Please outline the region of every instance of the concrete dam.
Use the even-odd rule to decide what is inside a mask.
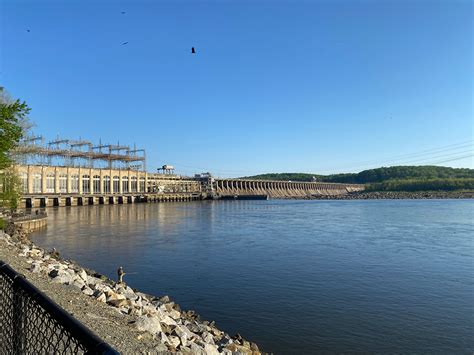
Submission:
[[[330,196],[341,195],[353,192],[364,190],[364,186],[355,184],[326,183],[322,182],[298,182],[284,181],[262,180],[223,179],[215,179],[213,183],[213,188],[219,197],[224,197],[261,196],[266,196],[270,198],[300,198],[314,196]]]
[[[173,166],[165,165],[156,172],[146,172],[146,150],[128,146],[98,143],[94,144],[86,140],[74,140],[58,138],[46,144],[42,136],[32,136],[24,139],[12,153],[16,163],[16,170],[20,180],[22,197],[20,206],[24,208],[32,208],[54,206],[78,206],[102,204],[120,204],[141,202],[190,201],[206,199],[232,198],[304,198],[312,196],[335,196],[363,190],[364,185],[315,182],[301,182],[228,178],[217,178],[208,173],[197,174],[192,177],[175,175]]]
[[[95,168],[20,165],[16,166],[22,187],[22,198],[21,207],[31,208],[53,206],[77,206],[101,204],[121,204],[139,202],[187,201],[207,199],[215,199],[252,198],[256,199],[271,198],[304,198],[314,196],[335,196],[363,190],[364,185],[314,182],[267,181],[263,180],[214,178],[211,174],[199,174],[193,177],[185,177],[174,175],[151,173],[128,169],[99,169]]]

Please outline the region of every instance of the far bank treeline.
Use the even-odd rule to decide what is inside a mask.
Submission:
[[[273,173],[244,177],[251,179],[293,181],[313,181],[313,178],[320,182],[346,183],[365,184],[368,191],[437,191],[442,190],[446,191],[457,190],[474,190],[474,169],[442,167],[436,166],[394,166],[392,167],[383,167],[375,169],[365,170],[358,173],[348,173],[328,175],[321,175],[305,173]]]

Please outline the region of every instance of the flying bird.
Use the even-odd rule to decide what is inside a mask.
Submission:
[[[122,45],[125,45],[129,43],[130,42],[123,42]]]
[[[192,47],[191,52],[193,54],[197,53],[195,52],[195,48],[193,47]]]
[[[121,14],[125,14],[127,12],[123,11],[122,10]]]
[[[25,30],[28,32],[30,32],[30,29]]]

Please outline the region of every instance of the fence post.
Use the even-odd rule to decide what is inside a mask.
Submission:
[[[13,320],[12,324],[13,336],[13,350],[14,354],[20,354],[24,353],[25,347],[26,333],[24,327],[24,319],[26,315],[23,309],[23,299],[20,287],[16,281],[18,276],[14,278],[12,287],[13,291]]]

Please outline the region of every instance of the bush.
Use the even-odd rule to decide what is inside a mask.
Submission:
[[[0,207],[7,208],[12,211],[16,210],[21,196],[20,192],[21,190],[21,182],[14,168],[10,167],[0,172]]]
[[[5,230],[7,226],[7,222],[4,220],[0,218],[0,230],[6,231]]]

